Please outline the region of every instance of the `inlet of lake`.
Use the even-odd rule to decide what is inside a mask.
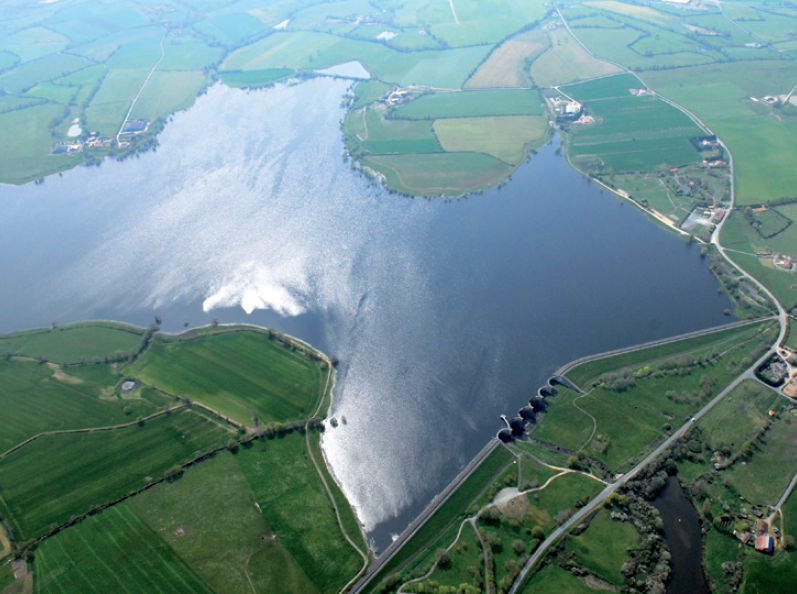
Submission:
[[[0,332],[89,318],[116,319],[146,326],[157,313],[172,333],[216,320],[270,326],[300,337],[341,360],[332,413],[340,422],[323,436],[324,454],[378,551],[384,548],[500,428],[499,414],[514,414],[558,366],[577,357],[729,322],[722,312],[731,306],[698,248],[650,223],[642,214],[576,173],[550,143],[519,168],[508,185],[460,200],[424,200],[393,196],[368,185],[342,158],[341,99],[350,82],[318,79],[251,92],[215,86],[165,127],[157,150],[120,163],[113,161],[47,178],[42,185],[1,186]]]

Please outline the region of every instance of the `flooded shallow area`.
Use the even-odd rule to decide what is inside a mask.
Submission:
[[[342,158],[340,101],[350,82],[316,78],[303,84],[250,92],[215,86],[188,112],[177,114],[159,137],[159,149],[121,163],[108,161],[98,168],[81,168],[22,187],[0,186],[0,246],[5,256],[0,264],[0,332],[88,318],[112,318],[147,325],[157,313],[168,332],[211,322],[245,322],[274,327],[302,338],[341,360],[332,413],[342,422],[323,437],[325,455],[378,550],[385,547],[501,426],[499,414],[515,413],[558,366],[577,357],[724,323],[723,309],[731,307],[695,246],[662,231],[639,213],[575,173],[551,145],[542,148],[503,188],[453,201],[398,198],[369,186]]]
[[[671,578],[666,587],[667,594],[677,594],[687,592],[691,594],[710,594],[703,569],[703,559],[702,536],[698,513],[676,478],[670,476],[662,492],[651,502],[660,513],[664,526],[664,534],[671,556]]]

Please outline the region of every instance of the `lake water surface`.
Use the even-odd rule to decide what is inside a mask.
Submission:
[[[504,188],[453,202],[392,197],[370,188],[341,158],[340,100],[349,82],[318,79],[251,93],[214,86],[190,111],[176,115],[161,135],[158,151],[122,163],[106,162],[99,168],[81,168],[47,179],[44,184],[0,188],[0,279],[0,332],[86,318],[113,318],[146,325],[157,312],[168,331],[217,320],[268,325],[293,334],[342,359],[332,414],[342,422],[322,439],[328,461],[378,550],[384,548],[500,427],[499,414],[515,412],[555,368],[576,357],[723,323],[728,302],[695,247],[655,227],[638,212],[581,178],[547,145]]]

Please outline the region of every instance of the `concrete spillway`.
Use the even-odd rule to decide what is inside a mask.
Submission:
[[[518,411],[519,416],[525,420],[530,421],[535,421],[536,417],[535,410],[530,406],[525,406]]]
[[[548,381],[549,386],[553,387],[557,385],[560,385],[579,393],[583,393],[581,389],[572,382],[565,377],[558,375],[553,375]]]
[[[544,411],[546,407],[546,404],[544,399],[538,396],[534,396],[529,401],[529,405],[535,413]]]

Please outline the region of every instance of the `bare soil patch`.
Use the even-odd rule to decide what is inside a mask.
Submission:
[[[53,363],[47,363],[47,365],[53,372],[53,377],[57,380],[71,385],[83,383],[83,380],[73,376],[64,373],[58,365]]]

